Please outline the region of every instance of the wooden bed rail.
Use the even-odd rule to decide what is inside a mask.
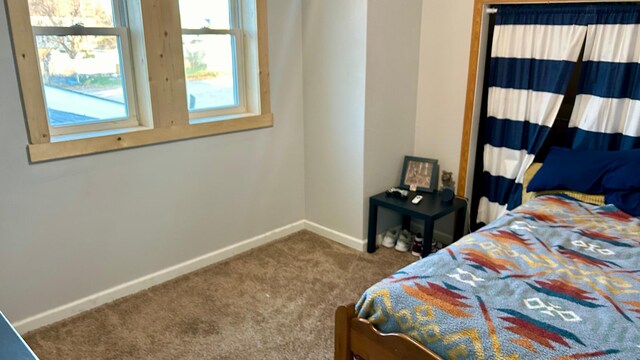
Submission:
[[[371,323],[364,319],[357,318],[355,314],[355,303],[337,307],[335,315],[335,347],[334,360],[353,360],[354,353],[367,360],[392,360],[409,359],[442,360],[442,358],[411,338],[403,334],[392,333],[388,334],[379,332]]]

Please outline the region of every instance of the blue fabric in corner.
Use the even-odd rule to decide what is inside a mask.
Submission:
[[[532,179],[526,191],[563,190],[569,190],[592,194],[605,194],[611,191],[615,191],[640,189],[640,178],[637,174],[640,162],[640,149],[619,151],[581,150],[553,147],[547,156],[541,168]]]
[[[605,200],[607,204],[613,204],[619,209],[633,216],[640,216],[640,191],[616,191],[605,194]]]
[[[628,191],[635,190],[640,191],[640,150],[630,150],[630,156],[626,156],[620,160],[616,160],[612,170],[606,174],[603,180],[603,188],[607,191]]]

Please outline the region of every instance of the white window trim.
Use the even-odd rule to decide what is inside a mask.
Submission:
[[[209,29],[182,29],[182,35],[228,35],[232,36],[232,41],[235,43],[233,47],[235,51],[233,63],[234,69],[234,78],[236,82],[236,88],[238,101],[238,105],[215,108],[189,111],[191,120],[207,118],[213,118],[226,115],[246,113],[246,91],[244,57],[244,51],[242,47],[242,30],[238,29],[229,30]]]
[[[235,86],[238,105],[215,108],[189,111],[189,119],[192,124],[207,121],[218,121],[233,115],[242,114],[247,114],[247,97],[248,85],[246,81],[246,73],[243,23],[241,13],[242,4],[240,0],[229,0],[230,14],[230,29],[202,28],[198,29],[186,28],[182,28],[182,35],[231,35],[233,44],[233,59]]]
[[[128,129],[140,126],[140,121],[138,117],[136,91],[134,80],[135,74],[132,62],[132,57],[127,17],[120,0],[112,0],[113,17],[114,27],[95,27],[73,26],[64,27],[54,26],[32,26],[34,44],[37,44],[36,36],[116,36],[118,40],[119,60],[123,67],[122,76],[124,80],[125,106],[129,117],[119,119],[101,120],[75,125],[52,126],[48,120],[49,133],[55,142],[60,140],[55,138],[69,135],[85,133],[89,134],[99,132],[120,129]],[[40,65],[38,67],[38,72],[42,78]],[[44,83],[41,88],[44,94]],[[46,107],[46,96],[44,98]]]
[[[144,20],[138,25],[130,23],[131,41],[136,44],[144,43],[144,50],[138,53],[133,49],[133,63],[138,72],[136,80],[142,78],[150,81],[136,84],[141,126],[131,129],[120,129],[121,133],[97,132],[96,137],[88,138],[78,135],[52,141],[49,129],[36,49],[27,0],[5,0],[7,8],[29,139],[28,149],[29,159],[32,163],[187,139],[271,127],[273,123],[270,102],[266,0],[242,0],[242,22],[252,20],[254,28],[245,28],[244,43],[246,67],[254,66],[255,71],[247,75],[247,88],[256,95],[254,99],[248,96],[248,113],[225,117],[224,120],[190,124],[187,106],[181,32],[177,0],[155,2],[135,0],[127,1],[127,10]]]

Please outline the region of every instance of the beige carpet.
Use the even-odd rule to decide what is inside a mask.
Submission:
[[[333,355],[333,316],[337,305],[356,301],[367,287],[416,259],[409,254],[383,248],[373,254],[361,253],[306,231],[302,231],[230,259],[41,329],[26,334],[25,339],[41,359],[331,359]]]

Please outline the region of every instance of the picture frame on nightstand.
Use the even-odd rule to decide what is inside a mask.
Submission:
[[[400,188],[407,189],[413,191],[434,192],[438,187],[438,182],[439,172],[438,161],[439,160],[412,156],[405,156],[403,166],[401,177]]]

